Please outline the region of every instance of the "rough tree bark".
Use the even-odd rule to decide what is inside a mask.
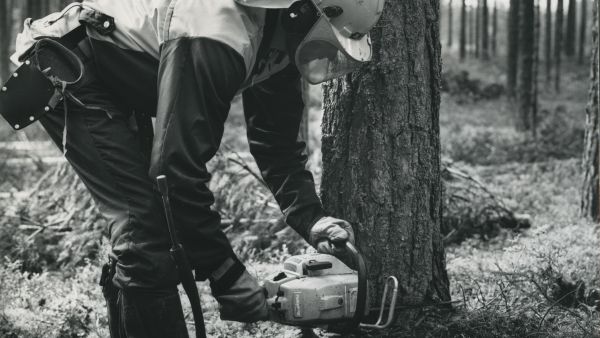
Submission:
[[[557,0],[557,6],[555,24],[555,41],[554,50],[555,72],[555,90],[560,93],[560,86],[561,64],[561,57],[563,46],[563,18],[564,14],[563,9],[563,0]]]
[[[591,218],[596,222],[600,222],[599,193],[599,145],[599,107],[598,103],[599,93],[599,60],[598,10],[599,1],[593,6],[594,20],[594,28],[592,32],[593,47],[591,59],[590,84],[586,111],[585,144],[583,163],[583,169],[584,175],[582,189],[581,211],[583,216]]]
[[[478,58],[480,57],[481,35],[481,0],[477,0],[477,3],[475,7],[475,57]]]
[[[466,6],[466,0],[462,0],[461,8],[460,27],[459,56],[461,61],[465,60],[466,54],[466,48],[467,40],[466,42],[467,37],[466,32],[467,32],[466,25],[466,19],[467,15]]]
[[[576,37],[576,11],[577,7],[576,4],[576,0],[569,0],[567,13],[567,17],[565,34],[565,38],[564,51],[567,56],[571,57],[575,55]]]
[[[451,48],[453,43],[453,1],[449,0],[448,9],[448,38],[447,45],[450,49]]]
[[[322,197],[325,208],[334,215],[348,220],[355,226],[358,246],[367,258],[374,295],[381,295],[384,276],[396,275],[400,282],[399,304],[417,304],[426,301],[448,301],[450,297],[440,225],[442,212],[441,203],[439,117],[441,70],[439,27],[439,0],[405,0],[400,1],[388,1],[380,24],[373,30],[374,60],[360,71],[347,77],[329,82],[325,87],[325,114],[323,122],[323,168]]]
[[[548,82],[551,81],[552,75],[552,61],[553,63],[552,56],[552,12],[551,8],[552,2],[551,0],[546,0],[545,26],[544,48],[545,62],[546,78]]]
[[[489,14],[487,0],[482,0],[481,16],[482,16],[481,30],[482,34],[481,45],[482,43],[482,60],[489,60]]]
[[[491,52],[494,57],[497,55],[497,44],[498,16],[498,12],[497,1],[495,0],[494,3],[492,18],[492,25],[491,46]]]
[[[507,23],[508,28],[507,43],[508,50],[507,53],[507,91],[509,96],[514,97],[516,94],[518,67],[519,43],[519,8],[520,0],[510,0],[509,13]]]
[[[587,20],[588,13],[587,12],[587,4],[588,0],[581,0],[581,9],[580,30],[579,39],[578,62],[579,64],[583,64],[585,59],[585,51],[588,41],[586,40]]]
[[[532,130],[533,126],[532,114],[533,100],[533,78],[535,31],[534,30],[534,0],[521,0],[520,8],[519,57],[519,68],[518,101],[519,103],[517,125],[517,129],[522,130]]]

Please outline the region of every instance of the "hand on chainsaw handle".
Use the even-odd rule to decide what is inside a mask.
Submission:
[[[318,252],[322,253],[331,254],[337,256],[345,253],[345,244],[348,241],[354,245],[355,241],[354,232],[350,223],[344,220],[327,216],[320,219],[312,226],[309,232],[309,241],[312,246],[316,248]]]

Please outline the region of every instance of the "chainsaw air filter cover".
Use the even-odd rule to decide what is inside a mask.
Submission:
[[[274,313],[279,316],[275,321],[289,325],[312,327],[352,320],[356,311],[358,292],[358,277],[357,272],[349,268],[334,256],[323,254],[305,254],[307,255],[293,256],[285,261],[283,271],[273,274],[265,280],[264,285],[268,293],[268,303]]]

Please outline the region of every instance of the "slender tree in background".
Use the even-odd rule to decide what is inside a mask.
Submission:
[[[494,57],[497,55],[497,37],[498,21],[497,23],[498,17],[498,12],[497,1],[495,0],[494,3],[492,15],[492,24],[491,45],[491,52]]]
[[[400,282],[399,303],[407,305],[450,300],[449,283],[446,271],[443,242],[440,232],[441,210],[440,144],[439,121],[441,66],[439,27],[439,0],[387,1],[381,23],[373,29],[374,59],[372,63],[350,77],[332,81],[325,85],[323,132],[323,177],[321,194],[325,208],[333,215],[349,220],[355,227],[358,247],[367,258],[374,303],[382,291],[384,275],[396,275]]]
[[[580,30],[579,38],[578,63],[583,65],[585,58],[585,54],[586,44],[589,42],[586,40],[587,20],[588,15],[587,10],[587,4],[588,0],[581,0],[581,7]]]
[[[516,93],[519,49],[519,8],[520,0],[510,0],[509,11],[507,23],[508,28],[507,43],[507,89],[509,96],[514,97]]]
[[[482,57],[485,61],[489,59],[489,16],[487,0],[481,0],[482,7],[481,10],[482,21],[481,26],[482,38],[481,42],[482,46]]]
[[[552,75],[552,64],[553,60],[552,59],[552,12],[551,8],[552,2],[551,0],[546,0],[545,26],[544,48],[545,62],[546,77],[547,81],[551,81]]]
[[[583,178],[581,208],[582,216],[590,218],[597,222],[600,222],[599,174],[599,113],[599,92],[600,88],[599,83],[599,42],[598,27],[599,23],[598,16],[598,6],[600,6],[600,2],[596,0],[596,3],[593,7],[595,29],[591,31],[592,35],[593,47],[591,59],[590,85],[586,110],[586,122],[584,144],[583,169]]]
[[[561,64],[561,57],[563,46],[563,15],[564,17],[563,8],[563,0],[557,0],[557,6],[555,24],[555,38],[554,51],[555,73],[555,88],[558,93],[560,90]]]
[[[564,45],[564,51],[567,56],[571,57],[575,55],[576,37],[576,11],[577,7],[576,4],[576,0],[569,0],[568,5],[566,26],[565,30]]]
[[[448,40],[447,45],[450,49],[451,48],[453,43],[453,1],[449,0],[448,7]]]
[[[533,97],[533,76],[535,35],[534,28],[534,0],[521,0],[520,11],[519,54],[519,74],[518,97],[519,106],[518,111],[519,116],[517,120],[517,129],[522,130],[532,130],[534,125],[532,117]]]
[[[7,61],[10,55],[11,43],[12,38],[11,37],[13,19],[12,16],[12,0],[2,0],[0,3],[0,79],[2,83],[7,80],[10,72],[9,65]]]
[[[474,55],[475,49],[474,45],[475,41],[475,36],[474,32],[475,30],[475,26],[474,21],[475,21],[474,17],[474,13],[473,6],[469,6],[468,10],[469,28],[469,43],[468,43],[471,56],[472,55]]]
[[[466,24],[467,13],[466,6],[466,0],[462,0],[461,9],[460,24],[459,53],[460,60],[462,61],[465,59],[466,55],[466,37],[467,39],[466,31],[467,33]]]
[[[539,90],[538,86],[539,78],[540,56],[541,34],[541,17],[540,2],[543,0],[535,0],[534,3],[535,8],[534,17],[534,51],[533,56],[532,79],[532,99],[531,118],[532,126],[531,130],[534,137],[537,137],[537,127],[538,117],[539,101],[538,94]]]
[[[480,36],[481,28],[481,0],[477,0],[477,4],[475,7],[475,57],[478,58],[480,57],[481,34]]]

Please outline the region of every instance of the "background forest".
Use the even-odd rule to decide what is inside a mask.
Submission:
[[[598,51],[597,0],[442,0],[440,4],[440,39],[443,61],[440,116],[443,196],[442,230],[453,309],[436,306],[418,307],[410,324],[400,324],[388,334],[393,337],[600,337],[600,240],[598,184]],[[38,124],[16,133],[0,119],[0,337],[108,337],[107,321],[98,278],[108,249],[106,224],[87,192]],[[307,251],[307,245],[283,223],[279,209],[260,177],[248,150],[242,108],[237,100],[231,109],[221,149],[209,166],[213,175],[210,189],[216,193],[215,209],[221,211],[223,228],[238,254],[254,274],[263,277],[278,270],[286,257]],[[0,0],[0,79],[3,83],[14,69],[7,60],[24,19],[60,10],[68,1],[38,0]],[[300,337],[300,330],[269,323],[245,325],[221,321],[208,285],[200,284],[208,334],[217,337]],[[321,158],[322,87],[305,85],[306,114],[300,137],[308,143],[309,166],[320,186],[323,162]]]

